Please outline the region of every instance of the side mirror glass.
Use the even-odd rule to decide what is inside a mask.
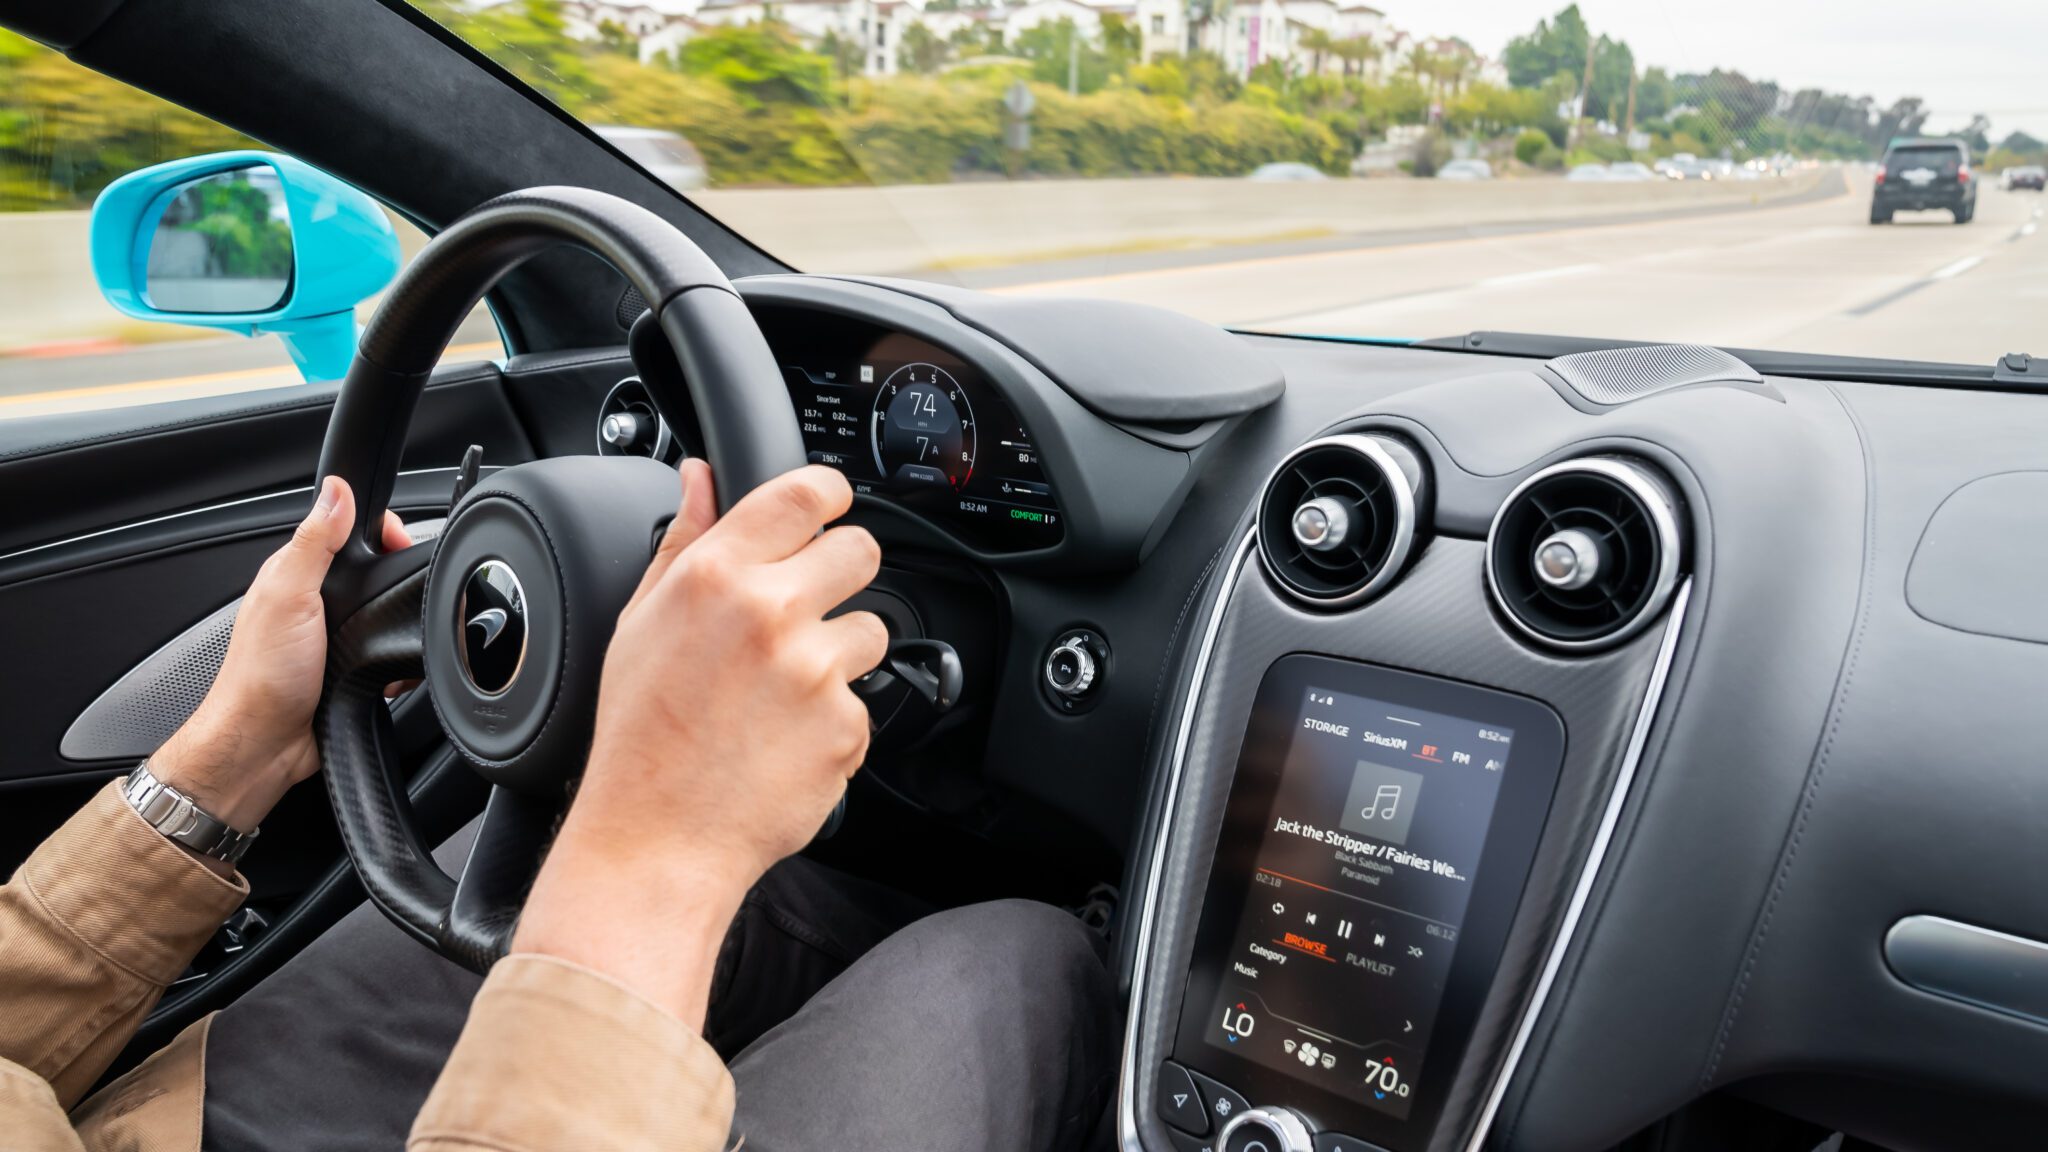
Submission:
[[[145,297],[150,305],[169,313],[228,314],[268,312],[284,304],[290,295],[293,266],[292,227],[278,172],[267,165],[253,165],[204,176],[166,191],[145,258]]]
[[[92,265],[103,295],[119,312],[140,319],[221,329],[248,335],[278,334],[307,381],[332,380],[346,376],[358,339],[354,307],[390,284],[400,266],[399,242],[390,222],[374,200],[348,184],[289,156],[258,151],[237,151],[187,158],[139,170],[111,183],[94,203],[91,222]]]

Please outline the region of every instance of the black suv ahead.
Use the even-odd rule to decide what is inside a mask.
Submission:
[[[1950,140],[1912,140],[1893,143],[1885,153],[1880,171],[1875,176],[1870,218],[1872,224],[1890,223],[1896,210],[1947,209],[1953,213],[1955,224],[1966,224],[1972,219],[1976,205],[1977,182],[1970,169],[1966,144]]]

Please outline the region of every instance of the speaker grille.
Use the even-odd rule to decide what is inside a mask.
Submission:
[[[1716,348],[1694,345],[1654,345],[1650,346],[1595,350],[1558,357],[1548,362],[1550,368],[1584,399],[1599,405],[1619,405],[1674,388],[1708,384],[1762,385],[1762,377],[1744,361]]]

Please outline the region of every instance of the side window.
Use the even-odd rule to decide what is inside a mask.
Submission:
[[[278,335],[255,335],[132,318],[109,304],[94,276],[90,223],[95,197],[123,175],[170,160],[262,146],[208,119],[72,63],[54,51],[0,29],[0,254],[0,420],[299,385],[304,378]],[[159,306],[211,311],[269,307],[291,265],[290,254],[276,252],[279,228],[252,228],[234,210],[264,200],[246,184],[216,179],[163,206],[160,226],[180,228],[179,244],[151,250],[148,274],[155,278],[180,261],[236,276],[239,295],[206,297],[160,289]],[[463,325],[447,353],[449,360],[492,359],[504,354],[497,326],[481,305]],[[426,242],[418,229],[387,211],[405,261]],[[374,296],[357,306],[357,320],[367,321],[379,298]]]

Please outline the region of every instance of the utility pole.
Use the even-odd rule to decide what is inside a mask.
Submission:
[[[1588,27],[1588,45],[1582,83],[1572,129],[1568,134],[1567,151],[1573,141],[1573,135],[1583,136],[1583,123],[1588,105],[1593,77],[1597,39]]]
[[[1628,138],[1633,135],[1637,88],[1637,74],[1632,63],[1627,98],[1627,106],[1623,136],[1625,143]]]
[[[1079,55],[1079,28],[1072,28],[1069,34],[1068,72],[1067,87],[1069,95],[1078,95]]]

